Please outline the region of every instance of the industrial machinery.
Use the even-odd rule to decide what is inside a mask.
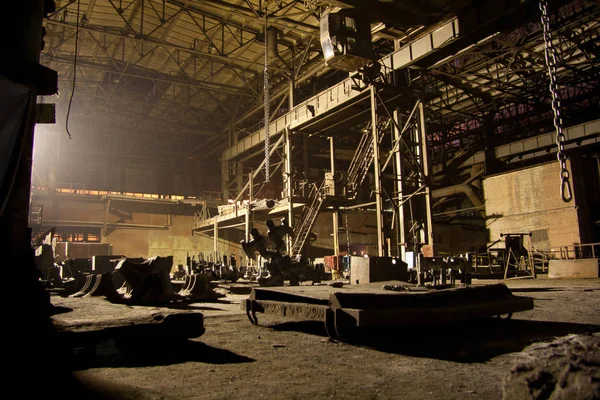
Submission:
[[[473,253],[473,266],[474,276],[481,278],[487,277],[496,278],[505,278],[520,276],[536,277],[535,265],[540,263],[534,260],[538,255],[526,248],[524,242],[524,237],[530,237],[532,233],[500,233],[500,238],[481,250]],[[502,241],[504,246],[502,247],[497,247]],[[540,266],[543,271],[543,260],[542,260]]]
[[[333,13],[329,8],[322,16],[320,20],[320,40],[327,67],[352,72],[356,71],[374,61],[374,53],[372,47],[370,22],[365,16],[360,14],[354,9],[343,9]]]
[[[318,269],[314,268],[308,264],[308,260],[304,257],[297,258],[293,258],[285,252],[284,239],[286,236],[293,237],[294,233],[287,223],[284,218],[278,227],[272,220],[266,222],[269,229],[267,237],[263,236],[256,228],[252,228],[250,232],[253,240],[241,242],[242,247],[247,256],[253,260],[257,260],[257,252],[266,263],[267,276],[261,276],[257,279],[260,286],[284,286],[284,281],[289,280],[291,286],[297,286],[301,280],[310,280],[314,283],[321,282],[321,276]]]

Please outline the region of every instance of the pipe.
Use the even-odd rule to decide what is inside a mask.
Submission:
[[[274,60],[272,59],[278,58],[282,59],[278,51],[278,29],[270,25],[267,29],[267,48],[269,60]],[[284,63],[285,65],[285,60]]]
[[[452,186],[435,190],[431,192],[432,198],[436,199],[450,196],[458,194],[465,194],[473,204],[476,207],[480,207],[484,206],[483,201],[479,198],[470,185],[466,184],[460,184]],[[483,217],[485,217],[485,210],[481,210],[480,212]]]

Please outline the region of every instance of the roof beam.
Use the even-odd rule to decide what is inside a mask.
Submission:
[[[124,39],[136,42],[151,44],[165,48],[178,50],[184,53],[193,54],[202,57],[218,61],[230,68],[234,68],[247,73],[257,74],[258,70],[262,70],[263,66],[263,62],[241,59],[235,59],[225,55],[213,54],[165,42],[152,37],[135,37],[123,33],[112,31],[99,26],[86,25],[78,27],[80,31],[96,32],[110,36]],[[75,30],[77,25],[70,23],[52,20],[47,20],[47,25],[51,25],[69,27]],[[241,64],[256,65],[256,69],[249,69]],[[271,69],[279,69],[275,67]]]
[[[264,10],[258,10],[245,7],[235,4],[220,0],[196,0],[193,2],[189,0],[167,0],[169,3],[181,6],[185,6],[199,13],[204,13],[206,12],[190,5],[194,3],[202,3],[217,9],[227,11],[232,11],[237,14],[243,15],[244,17],[252,19],[264,25]],[[291,19],[284,16],[278,16],[277,19],[270,20],[269,23],[273,26],[284,29],[293,29],[312,36],[319,36],[319,27]],[[287,43],[288,47],[292,43]],[[296,3],[293,0],[291,4]]]
[[[356,8],[361,11],[365,11],[365,15],[369,16],[371,21],[383,22],[389,27],[394,27],[402,29],[410,26],[425,25],[438,22],[442,16],[442,13],[438,11],[426,11],[420,8],[418,2],[411,1],[410,5],[399,2],[390,3],[370,0],[344,0],[337,2]]]
[[[159,73],[153,70],[149,70],[139,67],[135,67],[135,69],[126,72],[110,66],[102,61],[110,61],[107,59],[87,59],[82,57],[78,57],[78,66],[82,66],[93,69],[119,74],[126,76],[150,80],[160,82],[164,82],[192,87],[196,87],[218,92],[233,94],[244,96],[253,97],[251,94],[241,92],[239,87],[231,86],[226,86],[221,84],[182,79],[169,75]],[[71,56],[66,56],[54,55],[49,63],[55,62],[59,63],[72,64],[73,60]]]

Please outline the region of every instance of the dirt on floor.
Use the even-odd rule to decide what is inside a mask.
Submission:
[[[87,398],[122,399],[327,399],[511,399],[511,391],[504,386],[516,380],[515,372],[523,365],[535,367],[533,360],[543,357],[534,347],[558,340],[570,340],[600,331],[600,279],[558,280],[540,278],[504,280],[515,295],[534,297],[534,310],[514,314],[511,320],[490,319],[423,328],[407,328],[383,331],[371,331],[346,342],[331,340],[321,322],[291,322],[285,319],[258,314],[259,326],[251,325],[239,303],[248,295],[232,294],[216,302],[166,307],[150,307],[115,305],[100,297],[78,298],[52,296],[51,302],[65,312],[54,315],[53,320],[93,324],[102,318],[120,316],[125,325],[129,315],[186,310],[203,313],[206,331],[202,336],[188,340],[131,340],[126,343],[118,343],[110,338],[96,344],[95,353],[83,348],[64,355],[78,381],[83,384]],[[540,392],[521,387],[520,398],[536,398]],[[592,385],[600,367],[592,363],[586,366]],[[600,348],[592,346],[584,351],[600,353]],[[475,286],[499,281],[474,281]],[[546,387],[544,398],[553,392]],[[60,394],[62,388],[54,387],[54,392]]]

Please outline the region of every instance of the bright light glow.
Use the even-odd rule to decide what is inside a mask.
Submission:
[[[323,40],[322,47],[323,51],[325,60],[327,60],[333,57],[334,55],[334,50],[330,39],[329,38],[324,41]]]

